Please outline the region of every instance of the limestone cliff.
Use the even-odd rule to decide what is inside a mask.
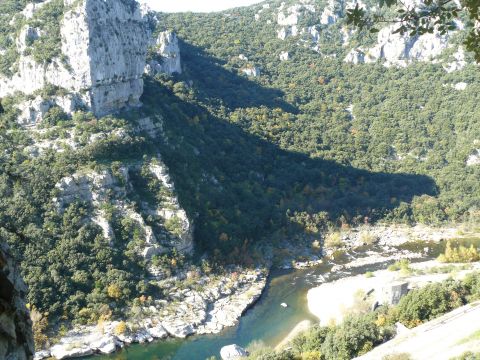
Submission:
[[[182,74],[180,50],[176,34],[170,31],[163,31],[157,36],[151,48],[152,58],[148,62],[145,71],[148,75],[153,75],[158,73],[175,74],[173,73]]]
[[[153,256],[166,253],[174,249],[183,255],[193,252],[193,226],[185,211],[180,205],[166,166],[158,156],[147,163],[132,163],[123,165],[113,174],[111,170],[96,171],[86,170],[64,178],[56,185],[58,197],[52,199],[60,212],[70,204],[78,201],[89,203],[93,210],[89,220],[101,227],[104,237],[112,242],[114,238],[114,234],[112,222],[103,209],[107,206],[112,207],[118,216],[132,220],[142,237],[142,242],[135,250],[146,259],[150,260]],[[130,177],[150,179],[150,183],[155,182],[163,194],[161,202],[149,202],[144,199],[137,201],[131,199],[138,196],[138,186]]]
[[[113,112],[127,106],[136,106],[143,91],[143,83],[142,76],[145,63],[147,47],[150,36],[150,30],[146,19],[135,1],[123,0],[104,1],[100,0],[64,0],[64,14],[60,24],[61,42],[61,56],[46,63],[37,63],[27,50],[28,46],[45,35],[29,25],[25,25],[16,41],[20,56],[18,60],[18,70],[10,77],[0,76],[0,98],[18,91],[28,94],[32,94],[50,84],[57,86],[77,95],[75,106],[85,107],[98,115]],[[23,12],[26,17],[32,16],[46,2],[38,4],[29,4]]]
[[[34,347],[33,344],[32,326],[29,313],[25,305],[24,298],[26,294],[26,288],[16,267],[9,253],[6,245],[0,243],[0,359],[11,360],[15,360],[32,359]]]
[[[326,57],[333,57],[342,56],[345,62],[356,64],[380,62],[386,66],[406,66],[414,62],[423,62],[442,63],[447,72],[459,70],[466,65],[462,50],[452,38],[455,33],[463,30],[464,26],[460,21],[456,21],[456,30],[444,35],[437,32],[416,36],[402,35],[393,33],[397,26],[389,25],[380,29],[374,44],[366,44],[365,39],[356,38],[358,31],[347,28],[345,17],[347,10],[357,5],[369,12],[376,12],[380,10],[372,1],[348,0],[319,2],[314,0],[283,1],[278,7],[261,8],[255,15],[256,20],[274,18],[276,23],[276,34],[278,39],[285,41],[291,38],[295,40],[297,46],[301,45],[319,53]],[[322,36],[330,41],[337,36],[346,54],[328,53],[322,41]],[[442,57],[443,53],[452,47],[456,52],[449,60]],[[418,6],[423,2],[420,0],[408,1],[409,6]],[[291,46],[287,41],[286,46]]]

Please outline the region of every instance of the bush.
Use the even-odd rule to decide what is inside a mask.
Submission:
[[[292,350],[301,359],[335,360],[350,359],[358,355],[364,354],[369,351],[375,346],[383,342],[391,337],[392,331],[389,325],[381,326],[377,325],[377,313],[370,313],[365,315],[351,315],[347,317],[341,325],[328,327],[316,326],[312,328],[308,331],[296,337],[292,342]]]
[[[452,247],[451,241],[448,241],[446,247],[445,252],[438,257],[438,261],[444,263],[466,263],[475,262],[480,260],[480,255],[477,248],[474,247],[473,244],[468,248],[464,246],[460,245],[459,247]]]
[[[401,259],[388,267],[388,270],[391,271],[397,271],[401,270],[402,272],[406,273],[411,271],[410,265],[410,261],[407,259]]]
[[[371,245],[377,242],[378,240],[378,238],[374,235],[371,233],[367,231],[362,231],[359,236],[359,239],[362,244],[367,245]]]
[[[337,248],[342,246],[343,244],[342,237],[341,239],[341,234],[338,232],[334,232],[326,235],[324,245],[328,248]]]
[[[126,323],[124,321],[120,321],[115,327],[114,329],[114,333],[118,336],[126,333],[127,329]]]
[[[398,317],[397,321],[399,321],[406,326],[410,328],[414,327],[425,321],[431,320],[466,303],[465,298],[467,292],[465,286],[458,282],[449,280],[443,283],[430,284],[424,287],[410,292],[400,300],[395,312]]]

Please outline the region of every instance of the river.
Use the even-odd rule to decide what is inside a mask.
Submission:
[[[203,360],[215,356],[219,359],[219,352],[222,347],[233,343],[246,347],[253,342],[258,341],[270,347],[274,347],[285,338],[298,323],[304,320],[316,321],[315,317],[308,312],[306,296],[309,289],[319,285],[323,280],[332,281],[347,276],[359,274],[384,268],[386,264],[369,265],[356,269],[351,272],[343,272],[331,273],[330,270],[333,264],[329,263],[302,270],[274,270],[271,274],[268,284],[260,300],[242,316],[237,326],[231,327],[217,334],[209,335],[193,336],[186,339],[170,339],[149,344],[136,344],[126,348],[119,352],[111,355],[94,357],[95,360]],[[444,244],[424,243],[402,246],[411,250],[423,249],[427,244],[430,249],[429,256],[417,260],[424,260],[436,257],[444,248]],[[373,248],[364,248],[335,261],[336,264],[345,262],[355,258],[361,257],[366,250],[381,250]],[[281,303],[289,304],[287,308],[282,307]]]

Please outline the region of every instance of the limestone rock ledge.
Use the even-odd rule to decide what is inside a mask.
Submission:
[[[32,330],[32,325],[29,313],[25,305],[24,299],[26,292],[26,287],[8,251],[8,247],[4,244],[0,244],[0,359],[22,360],[29,359],[33,357],[34,348]]]

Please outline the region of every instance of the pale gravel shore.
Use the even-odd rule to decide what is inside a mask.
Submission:
[[[374,272],[372,277],[368,277],[361,275],[343,278],[329,283],[325,283],[317,287],[310,289],[307,294],[307,299],[309,311],[319,319],[321,325],[327,325],[332,322],[340,323],[346,314],[354,310],[358,296],[357,294],[361,293],[365,294],[369,293],[373,301],[378,301],[382,303],[384,299],[384,289],[393,283],[400,280],[409,283],[409,288],[421,287],[433,282],[440,282],[452,277],[457,278],[461,278],[472,271],[480,269],[480,263],[472,264],[472,270],[462,270],[455,273],[402,276],[400,271],[379,270]],[[422,263],[412,264],[411,267],[415,269],[428,269],[434,267],[445,265],[435,261],[427,261]]]

